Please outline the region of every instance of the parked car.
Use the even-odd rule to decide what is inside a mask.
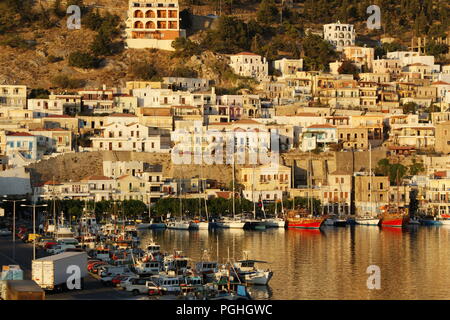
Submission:
[[[99,268],[100,268],[104,265],[106,265],[106,263],[102,262],[104,263],[98,263],[93,265],[91,269],[91,272],[95,274],[98,274]]]
[[[123,278],[127,276],[131,276],[135,274],[127,273],[125,274],[108,274],[104,276],[101,277],[101,283],[104,285],[114,285],[116,284],[112,281],[118,277]],[[117,279],[115,282],[117,283]]]
[[[132,295],[147,294],[148,294],[150,289],[155,290],[159,290],[159,287],[153,282],[148,279],[143,278],[140,278],[136,279],[132,279],[129,284],[125,286],[125,290],[134,294]]]
[[[37,247],[38,246],[42,248],[45,248],[45,245],[48,243],[52,243],[56,244],[56,241],[54,239],[46,237],[41,237],[37,243]]]
[[[47,250],[48,253],[52,255],[57,254],[64,252],[65,252],[66,249],[71,248],[75,248],[75,246],[73,245],[64,245],[60,244],[62,245],[56,245],[51,248]]]
[[[0,236],[8,236],[12,234],[12,232],[10,230],[6,229],[1,229],[0,232]]]
[[[133,279],[139,279],[139,276],[137,275],[131,275],[123,278],[120,282],[118,286],[122,288],[123,289],[125,289],[127,285],[129,285]]]

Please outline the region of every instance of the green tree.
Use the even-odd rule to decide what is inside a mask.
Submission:
[[[348,60],[344,60],[342,63],[342,64],[338,69],[338,73],[341,74],[351,74],[355,76],[356,78],[358,75],[359,71],[356,65],[352,63],[352,62]]]
[[[408,170],[411,175],[416,175],[420,173],[425,171],[425,167],[424,167],[423,163],[419,162],[414,158],[412,159],[412,163],[408,168]]]
[[[274,0],[262,0],[259,6],[257,13],[257,21],[265,24],[270,24],[276,22],[279,18],[279,13]]]
[[[327,70],[329,62],[335,61],[338,56],[336,52],[333,48],[331,44],[324,40],[319,35],[309,34],[302,42],[303,54],[305,58],[305,65],[308,70]]]
[[[99,64],[99,60],[94,56],[86,52],[79,51],[75,51],[69,55],[69,65],[75,67],[86,69],[98,68]]]
[[[416,114],[418,109],[418,105],[416,103],[412,102],[407,102],[409,103],[403,104],[402,108],[403,110],[403,114]]]
[[[97,56],[107,56],[112,54],[113,53],[112,48],[112,42],[108,36],[101,32],[99,32],[95,37],[93,41],[90,46],[90,49],[93,54]]]

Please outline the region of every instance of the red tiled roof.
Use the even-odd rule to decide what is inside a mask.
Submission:
[[[445,171],[438,171],[434,173],[434,176],[441,177],[447,177],[447,172]]]
[[[35,136],[31,134],[26,132],[12,132],[5,135],[10,136]]]
[[[259,55],[249,52],[241,52],[234,55],[248,55],[257,56]]]
[[[43,185],[57,185],[60,184],[56,181],[54,180],[50,180],[45,182],[44,181]]]
[[[315,124],[317,125],[312,125],[306,128],[336,128],[335,126],[328,124]]]
[[[438,82],[433,82],[432,85],[450,85],[450,83],[449,83],[442,81],[436,81]]]

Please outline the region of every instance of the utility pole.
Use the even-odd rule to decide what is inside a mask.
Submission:
[[[26,201],[26,199],[14,200],[10,200],[4,199],[3,202],[13,202],[13,228],[12,232],[13,248],[12,259],[15,260],[15,233],[16,227],[15,229],[16,213],[16,202],[19,202]],[[4,195],[4,197],[7,197],[7,195]]]
[[[47,204],[37,205],[36,204],[28,205],[23,204],[20,206],[25,207],[32,207],[33,209],[33,260],[37,259],[36,258],[36,233],[35,229],[36,219],[36,207],[47,207]]]

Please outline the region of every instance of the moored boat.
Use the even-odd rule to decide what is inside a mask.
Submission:
[[[384,206],[380,209],[382,209],[382,213],[381,224],[384,227],[403,227],[407,225],[409,221],[409,217],[408,210],[405,208],[401,208],[389,206]]]
[[[380,219],[376,217],[368,216],[363,216],[355,218],[355,220],[356,224],[360,225],[377,226],[379,225],[380,221]]]
[[[304,209],[300,209],[296,210],[289,210],[287,214],[287,228],[294,228],[315,229],[319,229],[323,224],[326,218],[325,216],[316,217],[311,215]]]

